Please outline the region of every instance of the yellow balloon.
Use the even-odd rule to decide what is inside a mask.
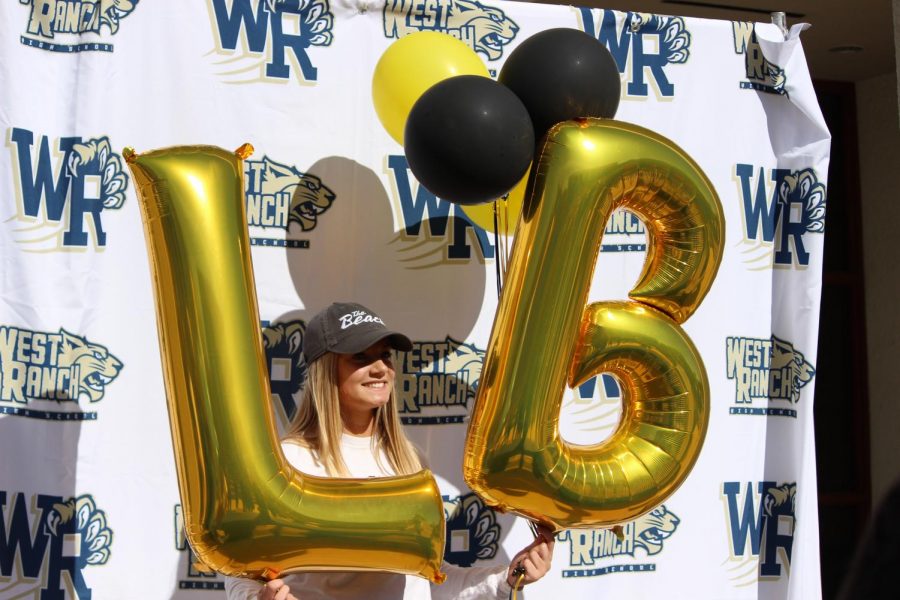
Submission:
[[[462,75],[475,75],[490,77],[487,68],[477,54],[463,42],[447,34],[433,31],[421,31],[405,36],[392,43],[380,58],[375,68],[372,83],[372,93],[375,110],[383,126],[393,139],[402,145],[406,121],[414,104],[423,93],[435,84],[451,77]]]
[[[235,153],[211,146],[184,146],[137,154],[130,148],[123,153],[136,181],[153,275],[161,349],[176,464],[187,537],[198,559],[209,568],[230,576],[270,579],[297,570],[388,570],[443,581],[440,569],[444,546],[444,519],[440,492],[429,470],[408,476],[377,479],[328,479],[303,474],[291,467],[279,447],[269,396],[269,384],[263,353],[244,202],[242,162],[253,150],[246,144]]]
[[[520,214],[529,176],[530,168],[527,173],[505,197],[489,203],[470,205],[457,204],[471,221],[486,231],[495,232],[494,217],[495,206],[498,213],[498,228],[497,232],[501,235],[511,236],[514,232]]]
[[[680,325],[696,310],[713,283],[722,256],[724,224],[722,208],[714,188],[694,161],[671,141],[640,127],[610,120],[586,119],[556,124],[542,147],[518,228],[469,427],[464,456],[464,479],[488,504],[559,528],[604,527],[629,521],[653,509],[678,488],[692,468],[702,448],[709,417],[709,384],[701,357]],[[605,225],[613,210],[626,207],[644,220],[648,234],[648,251],[644,270],[628,301],[586,304]],[[611,438],[594,445],[571,445],[560,438],[559,415],[566,386],[573,387],[602,372],[614,373],[623,389],[623,416]]]

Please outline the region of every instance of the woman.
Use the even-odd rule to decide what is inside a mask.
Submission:
[[[307,325],[303,351],[308,368],[307,378],[298,412],[282,447],[288,461],[300,471],[314,475],[338,477],[380,477],[414,473],[422,469],[422,463],[415,449],[402,432],[394,395],[393,350],[409,351],[413,346],[406,336],[388,329],[377,315],[359,304],[335,303],[312,318]],[[479,598],[507,599],[513,586],[534,582],[550,570],[554,536],[547,530],[540,530],[538,538],[514,557],[509,567],[460,568],[444,563],[448,578],[444,584],[432,587],[425,579],[390,573],[356,572],[317,572],[297,573],[262,584],[251,580],[227,579],[226,589],[229,600],[297,600],[359,598],[370,600],[426,600],[430,598],[464,600]]]

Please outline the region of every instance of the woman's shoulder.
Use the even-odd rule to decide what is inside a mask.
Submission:
[[[281,440],[281,448],[288,462],[295,468],[307,474],[324,476],[327,474],[325,467],[319,460],[317,454],[308,441],[302,438],[291,436]]]
[[[417,457],[421,465],[422,469],[431,469],[425,451],[417,444],[408,439],[406,441],[410,449]]]
[[[280,440],[280,443],[283,448],[287,446],[298,446],[304,448],[311,449],[311,445],[309,441],[305,438],[299,436],[293,435],[288,435]]]

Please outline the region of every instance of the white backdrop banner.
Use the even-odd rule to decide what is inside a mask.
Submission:
[[[513,48],[538,31],[554,27],[579,28],[608,45],[621,72],[622,94],[617,119],[642,125],[672,139],[697,161],[720,194],[727,222],[724,260],[710,294],[684,327],[705,360],[711,386],[711,419],[704,449],[686,483],[659,508],[625,527],[622,541],[605,529],[561,532],[550,576],[527,590],[527,598],[819,598],[818,519],[812,411],[823,250],[825,192],[830,140],[811,85],[797,27],[786,39],[775,26],[487,0],[248,0],[149,1],[21,0],[0,3],[0,229],[0,453],[0,598],[223,598],[221,577],[197,571],[184,538],[163,386],[148,260],[133,182],[121,156],[125,145],[143,151],[182,144],[255,145],[245,168],[247,209],[273,406],[281,427],[290,419],[305,372],[296,345],[310,316],[334,300],[355,300],[371,307],[415,341],[398,365],[400,408],[409,434],[427,453],[444,495],[449,528],[446,561],[465,566],[504,563],[531,538],[524,521],[489,511],[464,485],[461,472],[464,434],[497,304],[496,261],[511,242],[479,227],[458,208],[417,185],[402,151],[377,122],[370,91],[375,62],[394,39],[422,30],[445,31],[472,46],[495,75]],[[590,300],[624,298],[642,268],[646,241],[643,225],[629,213],[618,213],[607,226]],[[620,389],[611,376],[600,376],[567,393],[561,417],[563,437],[582,444],[600,441],[615,429],[620,413]]]

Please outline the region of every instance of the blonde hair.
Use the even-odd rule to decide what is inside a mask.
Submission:
[[[297,411],[286,437],[308,447],[323,465],[330,476],[349,477],[350,473],[343,458],[340,444],[344,429],[340,411],[339,391],[337,381],[338,355],[328,352],[308,365],[308,372]],[[414,448],[403,432],[398,414],[395,390],[392,389],[388,402],[376,409],[374,433],[372,437],[372,450],[379,464],[382,449],[394,472],[399,475],[415,473],[423,468]]]

